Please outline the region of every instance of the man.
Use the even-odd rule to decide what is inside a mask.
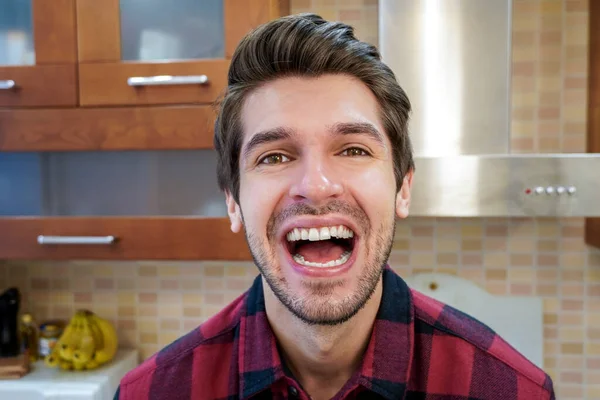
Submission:
[[[483,324],[456,310],[412,290],[386,265],[393,241],[396,219],[408,217],[414,166],[407,126],[411,103],[373,46],[356,40],[349,25],[327,22],[315,15],[295,15],[272,21],[252,31],[239,45],[231,62],[227,92],[222,100],[215,128],[219,183],[225,194],[232,230],[239,233],[243,229],[260,275],[249,290],[206,323],[156,354],[122,379],[117,399],[358,399],[554,399],[552,380]]]

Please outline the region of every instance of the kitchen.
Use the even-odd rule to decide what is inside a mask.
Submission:
[[[141,361],[211,316],[247,288],[258,271],[251,262],[242,237],[229,235],[221,194],[190,183],[197,180],[199,169],[205,186],[214,187],[211,133],[209,126],[210,110],[206,106],[216,93],[188,87],[129,87],[124,78],[174,74],[189,75],[200,69],[216,87],[223,84],[223,60],[153,64],[149,62],[119,62],[127,58],[125,40],[114,26],[120,26],[117,1],[60,0],[52,4],[71,12],[71,23],[47,38],[73,44],[57,52],[37,49],[44,40],[36,35],[36,67],[0,67],[0,79],[31,82],[33,92],[0,91],[0,185],[6,195],[0,202],[0,287],[17,286],[23,291],[23,307],[39,321],[70,318],[78,309],[88,309],[114,322],[123,348],[136,348]],[[572,197],[546,194],[547,188],[568,190],[574,182],[533,182],[519,187],[517,200],[489,201],[459,210],[469,215],[451,215],[445,204],[427,204],[434,196],[415,197],[413,216],[398,225],[390,265],[404,277],[434,273],[467,279],[493,295],[542,299],[543,367],[555,381],[558,399],[600,399],[600,257],[597,212],[586,214],[586,207],[572,207],[571,199],[595,199],[599,189],[579,183]],[[511,156],[566,154],[569,162],[581,161],[572,154],[600,153],[598,121],[588,109],[588,92],[598,108],[598,80],[587,53],[598,64],[598,41],[594,42],[588,19],[600,13],[594,1],[515,0],[509,9],[511,39],[511,70],[503,69],[498,74],[510,72],[505,111],[511,115],[498,130],[506,135],[505,152]],[[381,44],[385,59],[386,33],[382,1],[291,1],[291,12],[312,12],[355,25],[360,39]],[[440,155],[435,148],[418,163],[416,179],[436,179],[435,169],[446,164],[426,164]],[[60,236],[92,235],[108,245],[86,246],[51,244]],[[144,54],[132,55],[140,60],[149,59],[174,46],[150,38]],[[246,17],[252,22],[288,11],[282,7],[260,13],[232,12],[231,19]],[[483,158],[507,160],[494,167],[508,170],[520,159],[502,154]],[[595,170],[584,165],[555,175],[577,178]],[[437,193],[450,194],[459,182],[432,181]],[[59,13],[42,1],[33,0],[35,16]],[[494,191],[503,174],[485,176],[484,183]],[[472,200],[480,189],[461,174]],[[61,83],[54,91],[33,82],[45,79]],[[528,202],[536,207],[513,208],[501,205]],[[21,183],[16,194],[10,192],[13,179]],[[471,158],[462,157],[466,170],[474,164]],[[443,290],[443,282],[424,286]],[[189,215],[211,217],[194,221]],[[123,240],[111,246],[111,236]],[[226,35],[223,47],[232,46]],[[516,164],[525,172],[532,167]],[[545,193],[535,195],[539,186]],[[32,62],[30,54],[22,62]]]

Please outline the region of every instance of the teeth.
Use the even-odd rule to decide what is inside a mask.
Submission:
[[[301,229],[301,240],[308,240],[309,236],[309,233],[307,229]]]
[[[287,241],[310,240],[310,241],[327,240],[333,238],[341,238],[345,239],[352,238],[354,235],[353,231],[342,225],[338,225],[340,226],[325,227],[305,229],[306,228],[295,228],[286,235]]]
[[[347,251],[341,254],[339,259],[330,261],[326,263],[322,263],[312,262],[304,260],[304,257],[298,254],[294,255],[293,258],[297,263],[301,265],[315,267],[324,268],[342,265],[347,262],[350,257],[351,253]]]

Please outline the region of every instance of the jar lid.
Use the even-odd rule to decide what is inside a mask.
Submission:
[[[22,322],[26,324],[30,324],[33,320],[32,315],[28,313],[22,315]]]

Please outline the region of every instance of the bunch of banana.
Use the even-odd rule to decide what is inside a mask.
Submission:
[[[118,348],[118,340],[114,326],[108,321],[87,310],[80,310],[75,313],[51,352],[45,359],[45,364],[50,367],[59,367],[65,370],[89,370],[94,369],[112,360]]]

